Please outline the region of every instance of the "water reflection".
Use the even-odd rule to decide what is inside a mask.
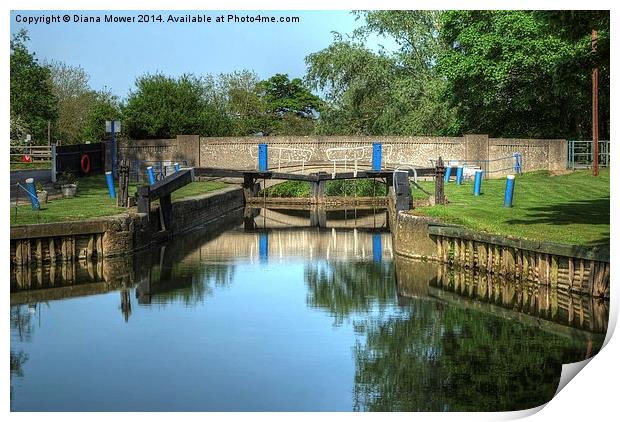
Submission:
[[[394,277],[392,261],[384,262],[345,262],[339,261],[333,262],[325,261],[318,263],[307,263],[304,270],[304,278],[308,289],[307,298],[307,304],[312,307],[321,308],[333,316],[336,325],[340,325],[354,313],[367,313],[377,307],[381,313],[385,308],[390,307],[396,296],[396,287],[393,281]]]
[[[184,234],[152,250],[143,251],[126,260],[97,262],[91,271],[77,263],[72,277],[43,276],[28,283],[13,274],[11,301],[11,403],[14,410],[333,410],[396,411],[515,410],[537,406],[549,400],[557,388],[562,363],[581,360],[598,352],[607,328],[608,303],[528,284],[510,283],[478,273],[457,273],[435,263],[415,261],[393,256],[390,233],[369,219],[358,221],[355,227],[313,227],[309,215],[286,211],[277,217],[303,218],[309,225],[302,227],[255,224],[268,214],[253,214],[251,225],[246,210],[210,226]]]

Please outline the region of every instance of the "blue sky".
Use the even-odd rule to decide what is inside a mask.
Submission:
[[[91,88],[98,90],[106,86],[122,98],[126,97],[137,76],[158,71],[175,76],[188,72],[200,75],[247,69],[253,70],[263,79],[278,73],[287,73],[291,77],[302,77],[306,72],[305,56],[328,46],[333,38],[331,31],[349,33],[360,24],[349,11],[272,11],[266,12],[220,11],[147,11],[11,11],[11,34],[20,28],[27,28],[30,38],[29,47],[40,61],[59,60],[74,66],[81,66],[90,76]],[[136,16],[142,13],[161,15],[165,21],[170,14],[177,16],[204,14],[213,18],[231,13],[238,15],[299,16],[301,23],[105,23],[102,16],[108,12],[119,16]],[[16,22],[17,16],[39,17],[70,14],[71,23],[27,24]],[[74,14],[101,17],[102,23],[73,23]]]

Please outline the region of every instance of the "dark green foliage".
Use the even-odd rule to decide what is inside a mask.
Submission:
[[[453,112],[442,97],[445,81],[434,73],[434,64],[439,51],[437,24],[438,12],[420,11],[373,11],[359,13],[366,21],[366,25],[358,29],[351,40],[346,40],[338,34],[330,46],[307,57],[308,71],[307,77],[313,87],[324,91],[328,102],[323,110],[317,131],[321,134],[330,135],[358,134],[363,135],[434,135],[448,133],[453,126]],[[397,43],[398,49],[392,53],[381,50],[375,53],[365,45],[366,37],[372,33],[389,37]]]
[[[359,180],[345,180],[327,181],[325,188],[325,196],[331,196],[369,197],[374,196],[386,196],[386,185],[380,182],[368,179],[363,179]],[[309,197],[311,194],[310,182],[298,181],[287,181],[268,188],[264,191],[268,197]]]
[[[51,75],[49,68],[40,65],[32,53],[27,50],[26,43],[29,39],[26,30],[23,29],[14,34],[10,42],[10,113],[12,126],[11,139],[23,141],[26,134],[31,134],[33,144],[47,144],[47,127],[48,121],[54,121],[57,117],[57,100],[53,93]]]
[[[203,136],[217,136],[227,134],[230,129],[230,122],[226,114],[224,105],[211,96],[213,92],[212,81],[187,74],[177,78],[169,77],[162,74],[140,76],[136,81],[136,89],[130,93],[123,111],[129,137],[136,139],[155,138],[171,138],[179,134],[197,134]]]
[[[287,181],[268,188],[264,191],[267,197],[287,197],[291,198],[298,197],[309,197],[311,193],[310,186],[310,182],[296,181]]]
[[[108,120],[118,120],[122,122],[123,118],[119,99],[109,91],[101,91],[93,94],[93,101],[86,115],[85,121],[83,125],[83,133],[82,137],[84,141],[99,142],[106,139],[109,135],[105,131],[105,122]],[[125,124],[121,124],[121,135],[126,132]]]
[[[312,94],[299,78],[289,79],[287,74],[277,74],[259,83],[257,89],[271,124],[267,131],[263,131],[263,135],[308,135],[313,133],[318,113],[323,105],[318,96]]]
[[[287,74],[276,74],[270,78],[257,84],[260,91],[269,111],[273,113],[283,114],[292,113],[301,117],[310,117],[315,112],[319,111],[321,106],[321,102],[319,98],[308,90],[303,84],[302,80],[298,78],[290,80]]]
[[[325,192],[327,196],[342,196],[361,197],[386,196],[386,185],[380,182],[370,179],[362,179],[358,180],[343,180],[327,181],[326,184]]]
[[[448,11],[441,14],[441,38],[446,48],[438,61],[438,69],[448,80],[447,94],[458,115],[458,133],[487,133],[493,136],[555,138],[561,137],[589,139],[591,131],[591,72],[594,61],[601,66],[600,92],[601,98],[601,136],[607,139],[609,127],[609,58],[608,41],[609,15],[597,13],[601,34],[600,52],[594,59],[590,52],[590,30],[584,28],[593,24],[592,14],[577,12],[566,15],[561,12],[496,11]]]
[[[370,312],[375,305],[382,307],[396,295],[396,286],[394,282],[394,266],[390,263],[360,262],[351,262],[330,262],[326,265],[315,264],[306,266],[304,270],[304,276],[308,291],[306,302],[311,307],[327,310],[334,319],[334,325],[340,325],[356,313]]]
[[[520,410],[538,406],[550,400],[556,391],[560,376],[562,363],[580,360],[585,356],[586,345],[571,339],[545,333],[537,327],[532,327],[507,319],[491,316],[480,311],[466,310],[425,299],[414,299],[406,308],[406,314],[368,322],[364,329],[367,335],[365,342],[359,343],[355,350],[356,368],[354,396],[357,410],[366,411],[497,411]]]

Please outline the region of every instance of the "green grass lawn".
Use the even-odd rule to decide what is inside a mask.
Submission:
[[[505,179],[483,180],[481,197],[473,196],[473,181],[459,186],[452,182],[445,186],[445,191],[450,204],[442,206],[417,208],[414,213],[436,217],[445,222],[462,225],[475,230],[533,240],[543,240],[563,243],[585,245],[604,245],[609,247],[610,233],[610,177],[608,169],[603,169],[598,177],[592,177],[590,171],[579,171],[559,176],[551,176],[546,172],[535,172],[518,176],[516,179],[512,209],[503,207]],[[432,192],[435,183],[425,182],[421,186]],[[414,198],[420,198],[421,191],[414,189]]]
[[[43,161],[41,162],[28,163],[20,162],[10,162],[10,170],[20,170],[43,169],[51,169],[51,162],[47,161]]]
[[[32,224],[85,219],[117,214],[128,211],[116,206],[116,200],[109,198],[107,186],[104,176],[94,176],[79,179],[76,197],[72,198],[52,200],[42,206],[41,211],[32,211],[30,204],[26,204],[16,207],[12,205],[10,211],[11,225]],[[227,184],[219,182],[194,182],[172,193],[172,201],[187,197],[198,195],[228,186]],[[137,183],[130,183],[129,196],[134,194],[138,185]],[[130,209],[135,211],[135,207]]]

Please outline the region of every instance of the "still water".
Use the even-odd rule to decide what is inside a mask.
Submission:
[[[334,214],[318,226],[311,216],[279,210],[265,210],[244,220],[234,216],[212,228],[197,229],[161,247],[125,259],[68,268],[45,269],[43,273],[11,276],[11,409],[17,411],[477,411],[517,410],[537,406],[551,399],[558,386],[562,363],[581,360],[599,351],[607,325],[608,303],[549,292],[540,287],[510,283],[475,274],[463,275],[437,265],[406,260],[394,255],[384,213]]]

